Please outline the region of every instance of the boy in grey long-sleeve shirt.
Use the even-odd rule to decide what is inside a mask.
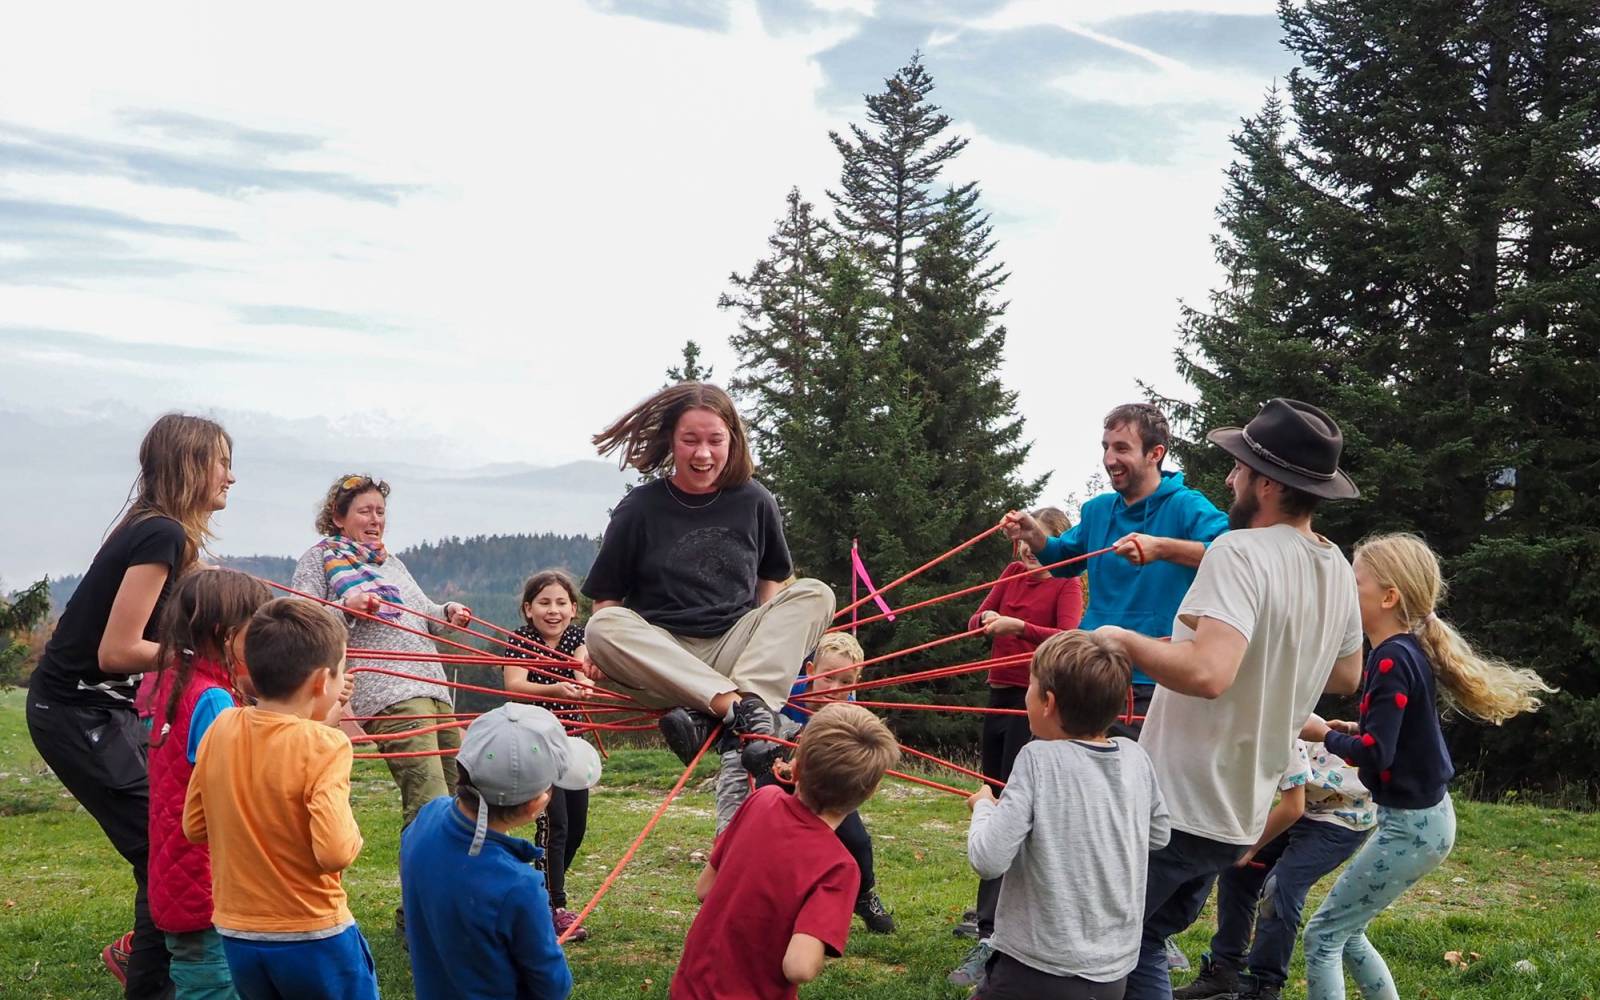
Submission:
[[[973,811],[968,838],[969,859],[980,878],[1004,877],[985,977],[976,994],[986,1000],[1119,1000],[1140,951],[1148,853],[1165,845],[1170,837],[1168,814],[1149,758],[1136,742],[1105,735],[1126,704],[1131,667],[1120,646],[1079,630],[1051,636],[1034,654],[1026,706],[1034,740],[1023,748],[998,802],[986,785],[968,801]]]

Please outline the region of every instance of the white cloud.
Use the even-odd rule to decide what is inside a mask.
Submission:
[[[238,238],[208,241],[124,235],[132,253],[160,256],[192,270],[29,285],[0,282],[0,314],[15,326],[74,331],[131,343],[264,350],[275,362],[201,361],[172,366],[0,345],[0,363],[26,373],[8,397],[31,406],[72,408],[116,398],[151,413],[176,406],[326,418],[334,426],[388,424],[400,435],[448,440],[462,461],[557,462],[590,455],[589,434],[659,383],[685,338],[700,340],[720,376],[733,367],[725,340],[735,321],[713,308],[729,273],[758,259],[791,184],[820,204],[838,169],[826,132],[844,123],[817,104],[825,80],[813,56],[891,5],[832,0],[817,5],[842,14],[812,32],[767,35],[749,3],[736,6],[727,31],[702,31],[599,13],[572,2],[439,8],[298,2],[262,9],[194,2],[156,14],[136,5],[34,4],[13,15],[0,43],[0,120],[89,141],[137,143],[204,156],[234,155],[217,137],[169,138],[128,109],[197,115],[246,128],[322,137],[321,147],[253,153],[259,166],[331,173],[406,189],[394,205],[297,189],[218,194],[109,175],[58,174],[14,164],[0,170],[0,197],[93,206],[155,222],[214,227]],[[1099,414],[1136,394],[1136,376],[1173,388],[1170,358],[1179,295],[1197,300],[1216,276],[1207,240],[1227,153],[1225,124],[1195,123],[1186,149],[1168,166],[1082,163],[995,141],[949,106],[971,143],[958,173],[981,180],[1011,278],[1007,371],[1036,440],[1033,471],[1061,467],[1051,495],[1074,488],[1096,467]],[[1142,56],[1149,73],[1080,70],[1057,82],[1067,96],[1116,97],[1131,106],[1170,103],[1194,89],[1249,113],[1266,83],[1199,70],[1100,33],[1097,22],[1169,5],[1106,0],[1090,3],[1014,3],[960,31],[1053,23]],[[246,322],[238,307],[315,309],[364,319],[367,329]],[[1271,3],[1211,0],[1202,9],[1270,13]],[[50,381],[51,364],[72,365],[70,377]]]

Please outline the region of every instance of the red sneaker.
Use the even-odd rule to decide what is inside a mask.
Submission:
[[[577,924],[578,915],[563,908],[558,908],[553,911],[554,926],[558,937],[577,925],[568,940],[572,942],[580,942],[588,939],[590,933],[586,927]]]
[[[109,972],[125,987],[127,982],[127,972],[132,944],[133,932],[129,931],[103,949],[101,957]]]

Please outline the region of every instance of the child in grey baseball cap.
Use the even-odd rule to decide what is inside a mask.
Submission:
[[[571,977],[553,925],[544,876],[532,866],[541,850],[508,831],[533,822],[547,805],[552,788],[579,789],[594,787],[602,772],[596,749],[581,739],[567,735],[559,719],[543,708],[515,702],[481,715],[468,728],[457,758],[459,777],[456,795],[428,802],[401,837],[401,880],[407,919],[406,932],[417,995],[471,997],[524,996],[564,998],[571,989]]]
[[[599,783],[601,764],[596,750],[582,739],[568,736],[559,720],[545,708],[513,702],[482,715],[470,724],[457,757],[462,782],[478,797],[477,822],[469,855],[480,852],[489,824],[489,806],[519,806],[545,795],[551,788],[588,789]]]

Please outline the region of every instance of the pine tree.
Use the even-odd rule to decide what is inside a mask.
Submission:
[[[709,366],[702,367],[700,362],[701,348],[697,342],[691,339],[686,341],[681,350],[682,364],[668,368],[666,373],[668,381],[664,387],[687,381],[710,381],[714,376],[713,369]]]
[[[744,415],[764,456],[776,460],[784,444],[776,428],[787,412],[807,409],[816,383],[812,366],[819,349],[816,325],[823,309],[828,279],[826,257],[831,236],[796,187],[786,197],[786,210],[768,241],[769,255],[756,262],[747,275],[730,274],[733,290],[720,296],[717,307],[738,312],[740,329],[729,340],[740,361],[728,388],[746,402]]]
[[[914,54],[909,63],[885,81],[884,92],[866,96],[868,129],[852,123],[849,139],[830,131],[830,138],[843,161],[839,193],[831,192],[838,231],[857,248],[886,299],[892,317],[899,319],[910,280],[911,259],[917,245],[935,223],[940,207],[938,198],[932,193],[943,166],[968,144],[964,137],[940,138],[951,119],[926,99],[935,84],[921,62],[920,54]]]
[[[948,189],[915,256],[914,276],[908,296],[902,354],[924,417],[923,442],[928,454],[944,458],[934,485],[949,506],[958,512],[956,535],[966,538],[995,523],[1006,510],[1024,505],[1037,496],[1045,481],[1021,482],[1018,474],[1031,446],[1022,442],[1023,421],[1016,411],[1017,393],[1005,388],[998,375],[1006,340],[1005,328],[996,324],[1007,306],[994,298],[1008,276],[991,258],[995,246],[988,216],[980,209],[977,184]]]
[[[849,139],[830,135],[843,161],[832,226],[817,217],[813,206],[792,190],[764,257],[745,274],[735,273],[719,305],[739,313],[740,328],[733,341],[740,363],[733,381],[757,439],[762,476],[786,512],[790,541],[799,569],[849,593],[851,540],[854,536],[881,584],[993,525],[1004,511],[1033,499],[1041,485],[1019,478],[1028,451],[1015,399],[997,377],[1006,342],[998,291],[1006,278],[975,184],[939,189],[939,174],[967,141],[943,136],[951,120],[927,100],[934,82],[916,56],[867,101],[867,126],[851,126]],[[894,592],[891,604],[903,605],[997,575],[1006,563],[1003,542],[962,553]],[[977,597],[868,627],[861,638],[878,653],[962,631]],[[896,730],[914,741],[972,737],[975,719],[910,712]],[[981,698],[982,678],[970,677],[926,689],[885,692],[885,698]],[[890,671],[982,658],[984,643],[976,641],[905,660]]]
[[[48,579],[37,582],[22,591],[11,594],[8,599],[0,595],[0,687],[24,684],[42,646],[42,628],[50,614],[50,588]]]
[[[1289,109],[1274,96],[1237,134],[1216,247],[1229,279],[1204,309],[1185,312],[1179,366],[1200,394],[1193,406],[1175,408],[1190,432],[1247,419],[1269,395],[1295,396],[1329,408],[1346,432],[1346,466],[1363,490],[1362,503],[1326,506],[1321,529],[1347,545],[1374,530],[1416,529],[1445,557],[1455,596],[1444,613],[1496,654],[1537,669],[1565,689],[1545,711],[1493,731],[1473,724],[1451,727],[1457,761],[1477,766],[1487,790],[1562,776],[1600,786],[1600,772],[1578,748],[1600,739],[1600,680],[1588,668],[1600,650],[1600,270],[1600,13],[1592,3],[1483,0],[1460,4],[1398,5],[1377,0],[1314,0],[1279,6],[1288,44],[1304,65],[1288,80]],[[1230,461],[1198,440],[1177,450],[1201,485],[1216,488]]]

